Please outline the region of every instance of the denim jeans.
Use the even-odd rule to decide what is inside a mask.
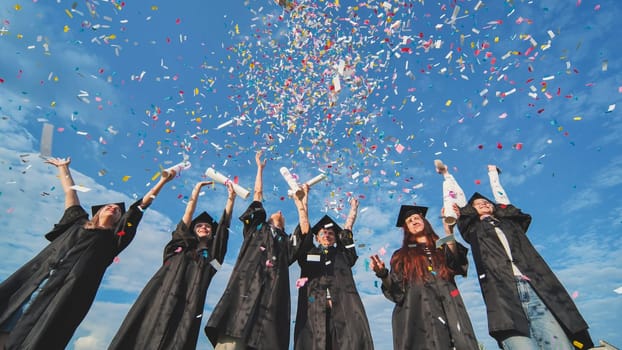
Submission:
[[[530,336],[512,336],[502,341],[503,350],[573,350],[574,348],[567,336],[553,315],[535,292],[527,280],[521,278],[517,278],[517,287],[520,300],[524,311],[528,319],[530,328]]]

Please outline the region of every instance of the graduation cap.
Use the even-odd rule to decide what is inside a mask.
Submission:
[[[338,234],[342,229],[330,216],[326,215],[324,215],[312,228],[312,232],[315,236],[321,229],[325,228],[328,229],[332,229],[335,234]]]
[[[92,212],[92,216],[95,216],[98,211],[102,208],[110,204],[114,204],[118,206],[120,208],[121,214],[122,215],[124,214],[126,210],[125,207],[125,203],[123,202],[119,202],[115,203],[110,203],[95,205],[91,207]]]
[[[402,205],[399,212],[396,227],[402,227],[406,219],[412,215],[417,214],[422,215],[420,216],[425,217],[426,214],[428,209],[427,207],[420,206],[406,205]]]
[[[216,231],[218,225],[214,220],[207,212],[204,211],[192,220],[190,227],[190,231],[194,232],[194,228],[196,224],[201,223],[207,223],[211,226],[213,235]]]
[[[494,205],[494,202],[488,198],[484,196],[478,192],[475,192],[470,198],[468,201],[468,205],[471,206],[472,206],[474,201],[478,199],[483,199],[489,202]]]

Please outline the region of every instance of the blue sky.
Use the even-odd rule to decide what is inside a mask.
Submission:
[[[478,1],[404,2],[300,1],[301,6],[287,13],[270,0],[165,2],[57,1],[16,1],[0,4],[0,168],[0,222],[6,229],[0,237],[0,279],[4,279],[47,244],[42,235],[61,217],[63,196],[54,170],[39,159],[43,123],[54,125],[52,155],[71,156],[75,181],[91,190],[78,195],[84,205],[142,197],[159,171],[187,157],[193,165],[163,191],[143,219],[136,239],[109,268],[94,305],[72,340],[70,349],[101,349],[107,346],[134,299],[161,263],[161,251],[184,210],[187,196],[209,166],[239,180],[239,184],[250,189],[255,178],[254,151],[264,149],[269,159],[264,186],[267,211],[284,209],[290,233],[297,218],[285,184],[277,169],[285,166],[302,181],[324,172],[328,179],[312,188],[310,219],[314,222],[327,213],[343,223],[348,197],[360,197],[361,212],[354,228],[360,257],[354,270],[378,350],[391,348],[391,304],[381,294],[367,261],[370,254],[386,250],[385,261],[401,243],[401,233],[393,226],[401,203],[430,206],[429,218],[439,233],[442,178],[434,172],[433,159],[444,159],[469,196],[474,190],[490,195],[485,166],[496,163],[503,171],[501,179],[513,203],[534,216],[529,236],[571,294],[590,326],[594,340],[604,339],[619,347],[622,342],[618,329],[622,312],[622,296],[614,291],[622,286],[622,245],[619,240],[622,223],[622,173],[620,100],[622,95],[618,22],[622,9],[616,1]],[[485,311],[473,264],[468,276],[457,280],[480,342],[491,350],[496,344],[487,334]],[[234,219],[227,260],[210,287],[204,316],[208,316],[226,284],[241,242],[241,225]],[[226,200],[224,186],[207,188],[198,207],[218,216]],[[290,268],[294,316],[298,267]],[[236,218],[250,202],[238,197],[234,212]],[[209,347],[202,333],[199,348]]]

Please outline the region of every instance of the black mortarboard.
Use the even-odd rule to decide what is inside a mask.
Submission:
[[[121,215],[123,215],[125,212],[125,203],[123,202],[118,202],[116,203],[109,203],[97,205],[95,205],[91,207],[92,211],[92,215],[95,216],[96,213],[103,207],[109,204],[115,204],[119,207],[121,211]]]
[[[342,229],[330,216],[326,215],[323,216],[313,227],[311,231],[315,236],[321,229],[326,228],[331,228],[335,234],[336,236],[340,231],[341,233]]]
[[[474,201],[477,199],[482,199],[486,200],[492,204],[494,205],[494,201],[493,201],[479,193],[480,192],[475,192],[470,198],[468,201],[468,205],[471,206],[472,206]]]
[[[407,218],[414,214],[420,214],[424,218],[426,214],[428,209],[427,207],[420,206],[406,205],[402,205],[399,212],[396,227],[402,227],[404,223]]]
[[[204,211],[192,220],[190,227],[190,231],[194,233],[194,226],[198,223],[207,223],[211,225],[212,230],[212,234],[215,234],[218,225],[214,220],[207,212]]]

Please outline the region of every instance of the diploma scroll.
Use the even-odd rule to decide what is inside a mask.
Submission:
[[[210,178],[217,182],[222,184],[226,184],[227,182],[231,182],[231,180],[222,174],[216,171],[211,167],[206,170],[205,175]],[[237,195],[238,195],[244,199],[247,199],[250,193],[249,191],[235,183],[232,183],[233,188]]]
[[[284,167],[280,169],[281,173],[287,182],[290,188],[288,191],[288,196],[292,197],[301,190],[300,186],[289,172],[287,168]],[[319,174],[305,183],[310,187],[318,183],[326,178],[326,174]]]
[[[191,167],[191,163],[188,161],[183,161],[173,166],[166,169],[162,170],[162,175],[167,174],[173,171],[174,171],[178,176],[181,171],[189,169]]]

